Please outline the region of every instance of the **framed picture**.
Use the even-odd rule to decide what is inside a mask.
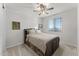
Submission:
[[[12,21],[12,30],[20,30],[20,22]]]
[[[38,29],[42,29],[43,27],[43,25],[42,24],[38,24]]]

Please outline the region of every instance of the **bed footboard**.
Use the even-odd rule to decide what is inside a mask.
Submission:
[[[46,44],[46,48],[47,47],[45,55],[47,56],[51,56],[53,53],[54,55],[54,53],[57,49],[59,46],[59,41],[60,41],[59,37],[57,37],[53,39]]]

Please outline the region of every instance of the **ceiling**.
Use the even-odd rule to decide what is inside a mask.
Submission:
[[[54,7],[54,9],[48,12],[50,13],[48,15],[59,13],[67,10],[73,8],[77,7],[77,3],[50,3],[49,5],[49,9],[50,7]],[[29,8],[33,9],[35,3],[7,3],[6,6],[7,8],[12,9],[19,9],[17,10],[25,8]],[[48,16],[46,15],[40,15],[43,16]]]

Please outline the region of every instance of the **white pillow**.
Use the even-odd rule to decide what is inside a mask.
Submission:
[[[37,30],[37,33],[42,33],[41,30]]]
[[[37,32],[33,29],[28,31],[30,32],[28,33],[35,33]]]

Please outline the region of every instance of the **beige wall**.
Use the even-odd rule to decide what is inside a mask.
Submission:
[[[7,34],[8,32],[7,37],[7,47],[10,47],[18,45],[23,43],[24,38],[23,34],[24,34],[23,30],[30,27],[37,27],[38,25],[38,20],[35,14],[34,14],[32,9],[30,8],[16,7],[14,8],[10,9],[12,8],[7,8],[7,27],[8,25],[7,30]],[[16,21],[20,22],[21,25],[19,26],[21,26],[20,30],[12,30],[12,27],[11,23],[12,25],[12,21]]]
[[[5,14],[5,10],[3,10],[2,5],[0,2],[0,55],[3,55],[4,51],[6,46],[5,47],[6,41],[5,43],[6,37],[6,25]]]
[[[42,31],[45,32],[55,34],[60,36],[60,40],[63,41],[65,42],[63,43],[69,44],[75,46],[77,46],[77,8],[73,8],[71,9],[66,11],[53,15],[46,17],[40,19],[44,21],[42,21],[43,23],[43,27]],[[55,17],[57,16],[60,16],[62,19],[62,32],[49,32],[47,27],[48,21],[49,20],[54,18]]]

